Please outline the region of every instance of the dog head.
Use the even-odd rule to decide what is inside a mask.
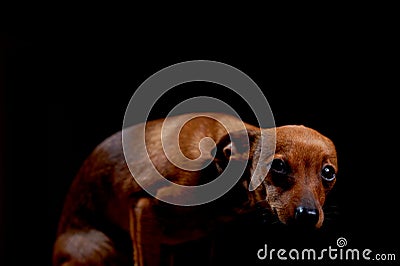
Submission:
[[[266,202],[266,208],[270,209],[282,223],[290,225],[298,225],[317,228],[321,227],[324,219],[323,206],[327,195],[336,182],[336,175],[338,170],[336,150],[332,141],[315,130],[302,126],[284,126],[276,128],[276,143],[275,152],[261,152],[262,149],[270,150],[271,147],[263,147],[260,133],[272,136],[273,132],[267,129],[260,131],[248,129],[247,134],[250,146],[247,150],[243,144],[243,132],[232,134],[229,140],[225,139],[219,143],[220,155],[215,158],[225,157],[231,160],[240,161],[247,157],[242,154],[248,154],[248,171],[242,181],[248,187],[251,182],[248,177],[263,180],[259,186],[253,191],[248,191],[248,199],[252,202]],[[217,162],[221,165],[221,159]]]

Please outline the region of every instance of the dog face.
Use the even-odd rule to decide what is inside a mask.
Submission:
[[[327,193],[331,190],[336,181],[336,174],[338,169],[336,152],[334,145],[331,140],[312,129],[302,126],[285,126],[276,128],[276,148],[271,165],[271,167],[264,181],[266,192],[266,200],[272,210],[278,217],[282,223],[287,224],[299,225],[318,228],[322,225],[324,219],[324,215],[322,207],[325,201]]]
[[[269,142],[262,144],[260,131],[250,130],[232,133],[221,140],[217,146],[216,163],[222,171],[229,160],[239,164],[249,160],[249,169],[241,180],[239,187],[247,191],[246,199],[246,203],[250,208],[255,206],[258,202],[262,202],[261,206],[271,210],[283,224],[317,228],[321,227],[324,219],[323,206],[327,195],[336,182],[336,175],[338,170],[335,146],[331,140],[312,129],[302,126],[284,126],[275,128],[276,138],[275,153],[271,152],[271,147],[261,147],[261,145],[269,145]],[[264,181],[253,191],[249,191],[252,178]],[[268,138],[273,138],[274,132],[269,129],[264,129],[262,134]],[[262,149],[268,151],[263,154]],[[248,142],[244,141],[246,137]]]

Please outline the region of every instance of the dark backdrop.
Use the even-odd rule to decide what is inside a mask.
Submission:
[[[137,27],[126,31],[85,28],[78,31],[56,31],[43,34],[34,30],[25,32],[13,31],[4,34],[2,41],[3,76],[2,107],[2,139],[5,162],[2,177],[3,218],[1,222],[5,246],[2,252],[17,263],[38,261],[37,265],[49,265],[52,244],[64,197],[74,175],[85,158],[98,143],[111,134],[121,129],[124,111],[129,100],[136,88],[153,73],[172,64],[190,60],[204,59],[222,62],[237,68],[251,77],[263,91],[268,100],[274,114],[276,125],[301,124],[314,128],[332,139],[337,147],[340,168],[337,185],[331,196],[331,204],[336,206],[334,220],[321,245],[335,245],[334,241],[341,236],[346,237],[351,248],[369,248],[388,253],[398,252],[398,192],[396,180],[399,176],[397,166],[398,138],[395,127],[398,120],[398,99],[392,94],[394,71],[389,64],[392,60],[389,48],[390,41],[384,33],[373,33],[382,40],[383,45],[372,44],[368,32],[346,33],[337,37],[314,38],[312,33],[293,34],[289,40],[265,38],[260,32],[238,36],[234,33],[228,36],[193,34],[187,36],[165,34],[161,32],[141,32]],[[223,88],[207,83],[198,83],[187,85],[164,97],[152,114],[153,118],[164,116],[174,104],[187,96],[210,95],[228,102],[251,123],[253,118],[244,105],[228,93],[220,93]],[[269,242],[266,233],[261,230],[257,234],[259,243]],[[235,257],[235,244],[223,252]],[[235,235],[226,238],[235,240]]]

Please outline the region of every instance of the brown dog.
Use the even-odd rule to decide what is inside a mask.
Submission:
[[[166,263],[165,254],[162,247],[175,245],[204,237],[211,233],[219,223],[230,221],[242,213],[254,210],[257,204],[261,204],[277,216],[282,223],[320,228],[324,219],[322,207],[327,194],[334,184],[337,170],[337,163],[335,147],[331,141],[314,130],[303,126],[285,126],[274,129],[260,129],[245,123],[234,117],[222,114],[196,114],[196,118],[190,119],[183,125],[179,122],[187,120],[188,115],[184,115],[168,118],[171,123],[161,138],[163,119],[153,121],[125,129],[125,136],[131,141],[127,144],[133,152],[138,143],[138,136],[142,130],[146,129],[145,139],[148,155],[155,168],[167,179],[177,184],[189,186],[205,184],[217,178],[226,169],[229,160],[245,166],[245,170],[240,179],[230,191],[215,201],[196,206],[176,206],[160,201],[146,193],[132,177],[128,165],[138,165],[140,175],[145,176],[149,186],[155,188],[157,195],[165,199],[191,196],[180,191],[159,185],[151,175],[145,161],[148,156],[139,150],[133,159],[124,157],[121,132],[115,134],[99,145],[83,164],[69,191],[59,224],[58,235],[54,246],[53,265],[133,265],[158,265]],[[178,147],[172,147],[168,153],[173,156],[179,152],[199,164],[208,165],[197,171],[184,170],[171,163],[164,151],[162,140],[178,137]],[[261,134],[274,139],[276,129],[276,151],[261,141]],[[263,181],[255,190],[249,190],[251,177]],[[198,145],[205,138],[215,141],[216,145]],[[246,138],[249,142],[249,146],[244,145]],[[174,132],[179,132],[179,138]]]

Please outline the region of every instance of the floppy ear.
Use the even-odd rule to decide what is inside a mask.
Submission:
[[[223,168],[227,165],[230,160],[237,161],[246,162],[250,160],[252,155],[251,151],[254,147],[258,137],[260,135],[260,131],[256,130],[252,130],[248,129],[229,133],[224,136],[217,142],[216,146],[213,151],[213,154],[217,163]]]

